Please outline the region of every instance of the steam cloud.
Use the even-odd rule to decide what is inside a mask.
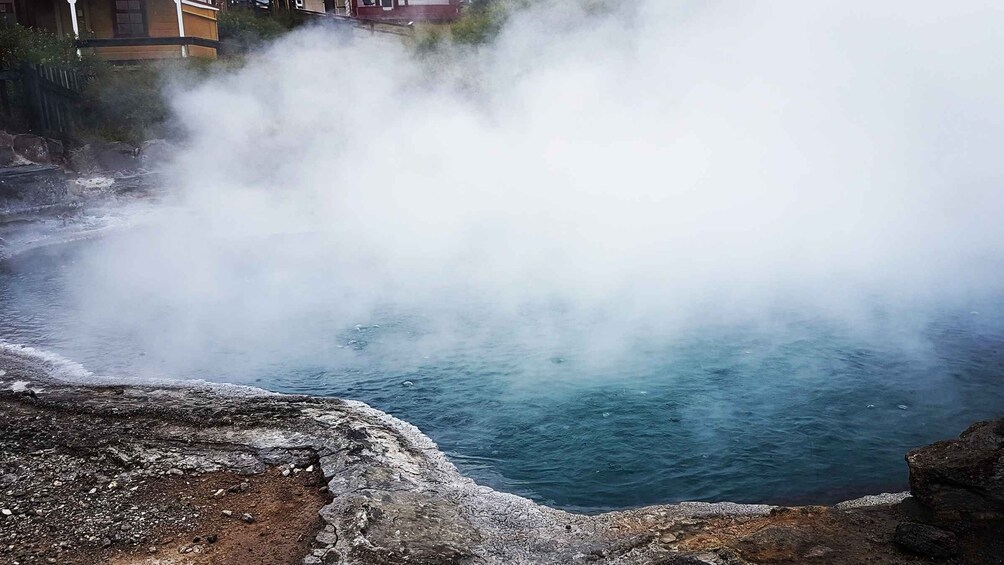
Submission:
[[[569,324],[605,328],[590,338],[609,345],[639,331],[672,334],[699,322],[762,322],[780,308],[838,320],[868,320],[877,305],[908,313],[920,304],[962,304],[1001,292],[1004,148],[1004,6],[976,1],[804,2],[706,2],[642,0],[610,3],[601,13],[559,2],[517,12],[493,46],[416,58],[394,38],[358,37],[322,27],[300,30],[253,58],[245,68],[195,85],[181,83],[171,95],[178,120],[189,136],[168,177],[180,195],[155,226],[127,239],[105,242],[80,268],[89,281],[79,295],[90,316],[110,316],[174,358],[198,357],[207,338],[251,352],[267,340],[316,347],[299,320],[322,312],[334,331],[379,320],[385,308],[422,315],[442,344],[469,330],[487,337],[501,327],[533,326],[534,337],[560,339]],[[459,330],[456,319],[474,317]]]

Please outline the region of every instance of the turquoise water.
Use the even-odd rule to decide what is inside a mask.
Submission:
[[[460,468],[481,483],[561,507],[589,511],[686,500],[787,503],[832,502],[874,492],[907,489],[904,455],[911,448],[958,434],[973,421],[1001,415],[1004,398],[1004,301],[983,299],[931,309],[907,327],[888,319],[878,332],[861,332],[846,324],[782,311],[771,314],[769,323],[692,324],[672,332],[632,332],[619,343],[605,347],[611,336],[623,333],[548,307],[547,324],[540,323],[540,311],[532,307],[514,314],[519,323],[501,323],[483,314],[484,305],[459,306],[448,336],[422,313],[388,305],[360,323],[333,319],[325,312],[298,315],[295,328],[267,323],[251,332],[261,339],[235,339],[215,328],[202,334],[196,324],[185,341],[166,320],[176,304],[163,304],[163,332],[154,317],[143,328],[121,323],[123,311],[98,317],[78,304],[73,285],[90,242],[35,251],[0,264],[0,339],[54,351],[98,373],[131,376],[166,375],[250,384],[277,391],[331,395],[361,400],[414,424],[432,437]],[[157,295],[145,297],[157,307]]]

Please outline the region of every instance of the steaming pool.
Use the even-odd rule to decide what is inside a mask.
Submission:
[[[118,312],[95,312],[81,305],[73,283],[95,242],[81,242],[31,251],[0,263],[0,339],[57,353],[99,374],[144,377],[167,376],[249,384],[276,391],[356,398],[412,423],[434,439],[462,470],[482,484],[567,509],[595,511],[685,500],[788,503],[833,502],[875,492],[906,490],[905,452],[912,448],[957,434],[975,420],[1000,415],[1004,400],[1004,303],[1000,299],[938,309],[898,337],[892,324],[882,339],[856,334],[837,324],[787,314],[767,325],[705,325],[672,335],[641,336],[624,349],[597,357],[595,342],[581,337],[591,329],[578,321],[538,328],[531,313],[519,327],[487,327],[475,312],[446,339],[435,339],[422,317],[389,309],[364,320],[334,320],[323,313],[299,318],[295,336],[269,335],[268,324],[255,330],[261,340],[235,339],[215,325],[209,329],[192,322],[186,336],[178,336],[174,304],[163,304],[164,333],[158,335],[158,319],[149,320],[150,332],[122,322]]]

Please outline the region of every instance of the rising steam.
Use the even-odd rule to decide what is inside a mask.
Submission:
[[[986,2],[899,1],[887,2],[708,2],[643,0],[611,3],[600,11],[548,2],[516,13],[494,44],[418,57],[394,38],[358,37],[327,27],[304,28],[253,57],[243,69],[193,85],[180,83],[171,95],[177,119],[189,136],[168,177],[179,196],[157,225],[126,240],[103,243],[80,267],[85,279],[80,297],[90,315],[110,316],[179,360],[199,355],[207,338],[252,353],[264,341],[316,347],[300,320],[323,311],[332,333],[406,311],[438,330],[436,342],[526,325],[557,340],[568,327],[601,327],[594,342],[609,344],[641,328],[673,334],[695,323],[764,322],[779,310],[841,320],[869,320],[876,305],[906,313],[921,304],[964,304],[1000,291],[1004,252],[1004,162],[997,153],[1004,144],[1004,6]]]

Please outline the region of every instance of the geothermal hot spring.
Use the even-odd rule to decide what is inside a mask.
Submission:
[[[359,399],[420,427],[463,471],[480,483],[565,508],[592,511],[685,500],[823,503],[907,487],[904,454],[911,448],[956,435],[975,420],[999,416],[1004,405],[1004,160],[1003,8],[974,2],[785,2],[716,4],[653,1],[583,10],[568,5],[517,10],[492,45],[415,53],[392,38],[355,37],[322,27],[300,30],[236,69],[196,80],[180,76],[169,91],[182,148],[164,173],[166,195],[139,226],[99,239],[34,249],[0,263],[0,339],[60,354],[96,374],[135,379],[184,378],[253,385],[271,390]]]

